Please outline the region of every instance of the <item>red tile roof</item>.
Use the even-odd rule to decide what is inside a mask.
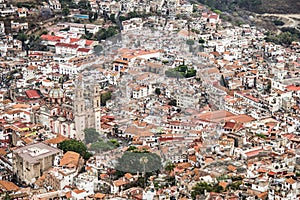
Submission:
[[[56,46],[63,47],[76,49],[80,46],[79,45],[75,44],[61,43],[58,43],[54,45]]]
[[[60,42],[61,39],[63,39],[63,37],[48,35],[42,35],[41,38],[42,40],[53,41]]]
[[[89,46],[95,41],[91,40],[86,40],[85,45],[87,46]]]
[[[290,85],[286,87],[288,89],[286,90],[293,91],[300,91],[300,87],[298,86]]]
[[[38,90],[28,90],[24,92],[26,93],[26,94],[29,99],[37,99],[41,98],[40,94],[36,91]]]
[[[224,126],[225,129],[232,129],[233,130],[236,124],[235,122],[226,122]]]
[[[87,52],[86,53],[90,51],[92,49],[84,48],[79,48],[77,51],[83,52]]]
[[[78,38],[70,38],[70,43],[75,43],[81,40]]]
[[[264,151],[265,150],[261,148],[259,149],[254,149],[249,151],[245,153],[247,157],[257,156],[259,153]]]

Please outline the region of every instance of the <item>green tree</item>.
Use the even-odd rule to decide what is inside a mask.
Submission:
[[[194,45],[194,40],[190,39],[189,38],[186,42],[187,45]]]
[[[96,55],[100,55],[103,50],[103,46],[101,45],[98,45],[94,46],[94,51]]]
[[[204,191],[211,192],[212,190],[212,186],[209,184],[205,182],[200,182],[196,184],[192,189],[192,190],[191,194],[193,199],[197,199],[195,198],[199,195],[203,195],[204,193]]]
[[[221,11],[216,9],[217,10],[212,11],[219,15],[223,14],[222,13]]]
[[[19,32],[17,36],[17,39],[21,41],[22,43],[22,47],[24,50],[25,45],[25,41],[27,41],[28,37],[24,32]]]
[[[177,100],[175,99],[171,99],[168,104],[168,105],[173,106],[177,106]]]
[[[119,147],[120,146],[119,142],[115,139],[112,139],[108,142],[111,142],[115,147]]]
[[[115,14],[111,14],[109,18],[114,24],[116,22],[116,18]]]
[[[165,168],[164,166],[165,171],[169,173],[173,171],[176,166],[174,163],[168,162],[165,166]]]
[[[78,153],[86,160],[87,160],[93,155],[87,151],[87,147],[81,142],[74,139],[70,139],[72,140],[66,140],[58,144],[58,148],[62,150],[63,150],[64,153],[68,151],[73,151]]]
[[[6,192],[4,198],[2,199],[7,200],[11,200],[11,199],[10,195]]]
[[[119,128],[118,124],[114,124],[113,128],[112,129],[113,134],[118,134],[119,130]]]
[[[186,73],[185,77],[188,78],[196,76],[196,72],[198,72],[194,69],[189,69]]]
[[[95,12],[93,18],[94,21],[98,19],[98,14],[99,13]]]
[[[155,91],[155,93],[158,97],[161,93],[161,92],[160,88],[156,88]]]
[[[277,26],[283,26],[284,24],[284,22],[280,20],[274,20],[273,23]]]
[[[105,92],[107,93],[102,93],[101,96],[101,106],[106,106],[106,102],[111,99],[111,92],[109,91]]]
[[[91,144],[91,147],[89,149],[92,151],[99,152],[97,153],[102,152],[103,152],[112,150],[116,148],[116,146],[111,142],[110,141],[106,142],[104,140],[100,139],[99,140]]]
[[[234,182],[230,184],[225,188],[228,190],[234,190],[235,191],[240,189],[240,185],[242,184],[242,181],[237,181],[235,182]]]
[[[89,15],[89,22],[93,22],[93,14],[94,16],[93,12],[90,12]]]
[[[86,145],[87,144],[92,143],[97,141],[99,137],[99,133],[95,130],[97,129],[92,128],[88,128],[84,130],[85,138]]]
[[[209,184],[205,182],[201,182],[197,183],[192,189],[192,191],[191,194],[193,199],[196,199],[196,197],[204,194],[204,191],[209,192],[214,192],[219,193],[223,191],[223,187],[218,184],[218,183],[214,185]]]
[[[126,151],[118,160],[118,162],[115,168],[119,171],[132,173],[143,172],[153,172],[158,170],[161,169],[161,159],[157,154],[144,151],[139,152],[135,151],[135,152]],[[141,160],[147,160],[147,163],[142,163]]]
[[[179,65],[176,69],[176,71],[183,72],[185,73],[188,69],[189,68],[185,65]]]
[[[124,16],[119,16],[119,21],[121,22],[126,20],[128,19]]]
[[[201,44],[204,44],[205,42],[205,40],[201,38],[200,38],[198,42]]]
[[[64,7],[62,10],[62,13],[64,16],[68,16],[70,13],[70,11],[68,7]]]
[[[104,40],[115,35],[119,33],[119,28],[116,26],[112,26],[108,27],[108,29],[101,28],[95,35],[95,38],[99,41]]]
[[[135,12],[129,12],[127,15],[127,19],[129,19],[133,18],[138,17],[138,13],[134,11]]]
[[[127,151],[131,152],[136,151],[138,150],[136,146],[129,146],[127,150]]]
[[[80,0],[78,3],[78,7],[85,10],[90,10],[91,8],[91,6],[88,0]]]

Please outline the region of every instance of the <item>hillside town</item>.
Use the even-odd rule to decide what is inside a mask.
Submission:
[[[15,199],[50,200],[59,199],[163,200],[293,200],[300,199],[300,75],[300,42],[295,40],[280,44],[266,40],[268,30],[246,23],[236,24],[222,19],[220,10],[212,10],[205,5],[183,0],[154,0],[150,1],[136,0],[49,0],[30,4],[31,0],[19,1],[0,0],[0,145],[0,199]]]

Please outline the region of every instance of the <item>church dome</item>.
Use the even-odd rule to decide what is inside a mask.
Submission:
[[[59,87],[57,83],[56,83],[54,87],[54,88],[51,89],[49,93],[49,97],[54,99],[63,98],[64,96],[64,90]]]

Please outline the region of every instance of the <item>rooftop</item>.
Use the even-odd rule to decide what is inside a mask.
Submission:
[[[38,142],[40,143],[35,143],[22,147],[18,148],[13,151],[13,154],[16,154],[23,158],[24,161],[26,161],[30,163],[38,163],[40,159],[57,154],[61,152],[62,151],[58,149],[50,146],[42,142]]]

